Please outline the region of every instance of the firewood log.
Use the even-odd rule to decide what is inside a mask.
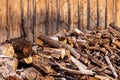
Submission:
[[[25,69],[23,72],[22,71],[20,76],[24,79],[31,80],[41,80],[42,74],[33,67],[32,67]]]
[[[33,60],[32,64],[34,68],[35,68],[39,71],[44,75],[49,73],[52,72],[52,69],[50,65],[49,66],[49,61],[47,57],[48,56],[42,55],[35,55],[34,57],[33,55]]]
[[[95,73],[91,70],[88,70],[86,69],[87,67],[79,61],[72,56],[70,58],[73,63],[77,66],[80,71],[81,72],[85,74],[92,75]]]
[[[106,55],[105,54],[105,59],[111,70],[114,76],[114,77],[118,77],[118,75],[116,71],[115,70],[115,69],[112,64],[108,56]]]
[[[74,70],[67,68],[56,62],[55,62],[59,67],[62,71],[63,70],[68,73],[73,74],[78,74],[78,75],[82,74],[86,74],[86,73],[76,70]],[[92,74],[88,74],[86,75],[90,75]]]
[[[15,51],[15,53],[19,53],[16,55],[21,55],[21,56],[28,57],[30,54],[31,56],[32,50],[32,46],[31,42],[27,40],[23,37],[17,37],[19,38],[15,38],[5,41],[7,42],[5,42],[0,45],[3,45],[7,43],[11,44],[13,47]],[[18,56],[16,56],[18,57],[20,57]]]
[[[76,51],[75,50],[75,49],[68,44],[67,43],[66,47],[69,51],[70,49],[71,54],[77,59],[81,58],[80,57],[80,54]]]
[[[110,23],[109,26],[110,26],[114,29],[120,32],[120,28],[113,23]]]
[[[39,39],[43,40],[45,42],[53,47],[58,48],[64,46],[63,44],[60,44],[60,42],[54,40],[49,38],[49,37],[43,34],[40,34],[38,38]]]

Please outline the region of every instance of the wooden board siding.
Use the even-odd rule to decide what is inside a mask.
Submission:
[[[8,0],[8,26],[10,30],[10,34],[9,38],[11,39],[12,38],[19,37],[20,35],[20,28],[21,14],[20,16],[21,12],[21,11],[20,7],[21,9],[20,0],[15,0],[17,1],[12,0]]]
[[[109,27],[109,24],[115,20],[114,17],[114,0],[107,0],[107,26],[105,27]]]
[[[91,30],[98,26],[105,28],[105,27],[109,27],[109,23],[114,22],[115,22],[117,26],[120,26],[120,15],[119,17],[120,11],[120,0],[1,0],[0,3],[0,42],[13,38],[18,37],[21,35],[22,35],[22,29],[21,27],[23,26],[28,36],[27,37],[28,40],[33,41],[35,37],[37,37],[39,34],[41,32],[45,34],[51,34],[61,29],[64,29],[71,30],[77,27],[81,30],[84,31],[87,29],[89,29]]]
[[[79,15],[80,13],[80,29],[84,31],[87,29],[87,25],[88,23],[87,22],[88,18],[87,20],[88,15],[87,17],[88,13],[88,1],[86,0],[79,0],[79,2],[80,10],[79,8],[80,12]],[[90,15],[90,14],[89,13],[89,15]]]
[[[116,25],[120,27],[120,0],[115,0],[115,21]]]
[[[48,20],[49,23],[48,28],[48,34],[52,34],[52,33],[56,32],[56,26],[57,28],[56,23],[56,8],[57,8],[56,4],[56,0],[48,0],[48,5],[49,3],[48,7],[49,11],[48,9],[48,15],[49,13],[48,17],[49,15]]]
[[[59,5],[59,26],[58,24],[59,29],[67,29],[68,19],[68,15],[70,15],[68,11],[68,7],[70,6],[70,0],[59,0],[58,7]],[[70,25],[70,24],[69,23],[69,25]]]
[[[70,29],[73,30],[74,28],[78,28],[78,0],[70,0],[71,8],[70,6],[71,10],[70,12],[71,14],[71,25]]]
[[[38,37],[40,33],[44,33],[45,35],[45,16],[46,18],[45,13],[45,0],[34,0],[36,1],[35,4],[36,7],[35,12],[35,22],[34,33],[35,37]]]
[[[106,4],[106,0],[101,0],[103,1],[99,0],[98,0],[97,5],[98,6],[97,10],[98,8],[97,17],[98,23],[97,21],[97,26],[104,28],[105,28],[105,18],[106,14],[105,16]]]
[[[27,32],[27,39],[33,41],[33,36],[34,38],[33,34],[34,36],[34,28],[32,28],[36,25],[33,24],[34,19],[33,21],[34,15],[34,6],[35,8],[34,2],[35,4],[34,0],[23,0],[22,4],[24,5],[22,5],[23,11],[22,10],[23,16],[23,22],[24,26],[23,24],[26,34]]]
[[[97,27],[97,0],[89,0],[90,2],[90,27],[89,25],[91,31],[93,29],[96,27]]]
[[[0,1],[0,42],[5,41],[7,38],[6,25],[7,27],[6,23],[7,25],[6,16],[6,8],[7,10],[6,6],[7,8],[6,1],[7,0],[2,0],[4,1]]]

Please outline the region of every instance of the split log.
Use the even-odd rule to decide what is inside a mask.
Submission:
[[[54,40],[49,38],[49,37],[43,34],[40,34],[38,38],[39,39],[43,40],[45,42],[53,47],[58,48],[64,46],[63,44],[60,44],[60,42]]]
[[[95,78],[97,78],[101,80],[111,80],[111,78],[103,76],[97,75],[95,75]]]
[[[77,66],[81,73],[88,75],[93,75],[95,73],[91,70],[87,70],[87,67],[79,61],[72,56],[71,55],[70,60]]]
[[[34,68],[41,72],[43,75],[44,73],[44,75],[49,73],[52,72],[52,69],[50,65],[49,66],[49,61],[47,57],[43,55],[38,55],[40,56],[36,55],[34,57],[33,55],[33,60],[32,64]]]
[[[109,66],[109,67],[111,70],[114,76],[114,77],[118,77],[118,75],[116,71],[115,70],[115,69],[112,64],[108,56],[106,54],[105,59],[106,61]]]
[[[1,50],[0,55],[4,55],[10,57],[14,57],[15,56],[15,52],[13,46],[10,44],[6,44],[8,43],[5,44],[0,46],[0,52]]]
[[[75,47],[81,52],[81,50],[77,42],[77,40],[75,36],[72,36],[72,39]]]
[[[68,44],[67,43],[66,47],[69,51],[70,49],[71,54],[77,59],[81,58],[80,57],[80,54],[75,51],[75,49]]]
[[[19,53],[17,55],[19,55],[27,57],[30,55],[31,55],[32,51],[32,45],[30,41],[28,41],[23,37],[17,37],[19,38],[15,38],[5,41],[7,42],[5,42],[0,45],[3,45],[7,43],[10,43],[13,47],[15,51],[15,53]],[[20,56],[16,56],[18,57]]]
[[[120,28],[113,23],[110,23],[109,26],[110,26],[114,29],[120,32]]]
[[[87,66],[86,66],[78,60],[76,59],[72,56],[71,55],[70,59],[79,69],[79,70],[83,69],[87,69]]]
[[[60,69],[65,71],[66,73],[70,73],[70,74],[78,74],[79,76],[80,74],[85,74],[77,70],[72,70],[72,69],[67,68],[63,66],[60,64],[59,63],[55,62],[55,64],[59,66]],[[86,74],[85,75],[86,75]],[[89,74],[88,75],[89,75]]]
[[[42,74],[34,68],[32,67],[26,69],[22,72],[21,72],[20,76],[24,79],[31,80],[41,80]]]
[[[108,31],[113,34],[114,37],[116,37],[120,38],[120,34],[119,31],[116,30],[111,27],[108,27]]]
[[[70,57],[70,53],[69,50],[64,49],[66,48],[56,48],[58,49],[48,47],[44,47],[44,52],[49,54],[53,57],[57,58],[58,59],[62,58],[62,60],[65,56]]]
[[[87,58],[98,66],[104,68],[107,66],[101,61],[93,56],[89,53],[89,50],[86,50],[86,54],[90,57]]]
[[[118,41],[118,39],[113,38],[115,39],[111,42],[114,44],[119,48],[120,48],[120,41]]]

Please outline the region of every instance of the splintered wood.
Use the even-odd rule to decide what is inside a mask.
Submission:
[[[76,28],[73,30],[67,32],[66,30],[61,30],[56,33],[51,35],[47,35],[40,33],[36,39],[35,37],[35,41],[36,42],[32,43],[29,41],[25,39],[27,38],[20,36],[22,37],[12,39],[5,42],[1,43],[0,48],[0,80],[52,80],[119,80],[120,78],[120,28],[118,27],[113,23],[111,23],[109,27],[107,29],[103,29],[99,27],[97,27],[92,31],[86,30],[88,31],[83,32]]]

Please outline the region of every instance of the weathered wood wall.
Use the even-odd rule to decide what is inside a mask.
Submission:
[[[18,37],[22,34],[22,26],[24,27],[26,32],[28,35],[28,39],[32,41],[40,32],[42,32],[46,34],[50,34],[57,31],[58,30],[63,28],[69,30],[74,28],[77,27],[82,30],[90,29],[91,30],[95,28],[93,27],[99,26],[105,28],[109,26],[109,23],[114,22],[116,23],[116,25],[120,26],[120,0],[0,0],[0,42],[13,38]]]

